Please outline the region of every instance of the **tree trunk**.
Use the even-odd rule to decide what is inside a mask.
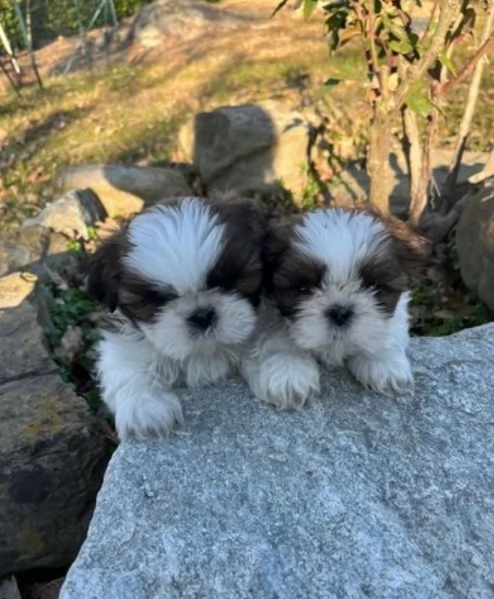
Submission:
[[[383,215],[388,215],[390,212],[390,196],[392,188],[392,182],[389,161],[389,157],[391,146],[392,135],[390,130],[389,115],[385,114],[377,109],[370,129],[370,135],[369,152],[367,162],[367,169],[370,179],[370,195],[369,200],[371,207]]]
[[[470,84],[468,92],[468,96],[457,137],[454,155],[449,168],[449,173],[445,185],[447,195],[451,201],[458,178],[459,169],[468,137],[470,133],[481,84],[484,67],[488,61],[488,57],[484,57],[476,64]],[[480,40],[479,47],[482,46],[493,33],[494,21],[494,0],[491,0],[488,10]]]
[[[422,166],[424,158],[422,150],[421,136],[418,125],[416,113],[405,106],[402,111],[403,129],[405,137],[404,149],[408,167],[410,186],[410,205],[409,209],[411,213],[413,208],[421,204],[425,205],[427,202],[427,190],[424,186],[421,180],[422,170]]]

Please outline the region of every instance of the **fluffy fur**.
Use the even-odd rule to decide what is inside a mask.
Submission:
[[[160,204],[135,217],[124,229],[101,245],[89,263],[88,292],[107,306],[112,315],[111,328],[105,329],[98,350],[99,356],[97,367],[103,399],[115,416],[117,432],[122,440],[165,437],[182,416],[181,404],[172,389],[177,382],[195,385],[211,383],[226,376],[237,366],[244,347],[255,327],[262,282],[261,250],[264,237],[265,216],[261,207],[248,201],[229,197],[210,199],[191,197]]]
[[[384,394],[401,393],[413,383],[412,371],[406,353],[409,338],[408,319],[409,283],[422,269],[430,252],[425,240],[411,233],[401,221],[381,218],[368,212],[357,212],[335,208],[320,210],[273,224],[265,253],[267,296],[262,306],[258,332],[254,337],[242,370],[251,388],[258,397],[282,409],[301,407],[309,397],[319,390],[319,362],[328,365],[345,365],[365,387]]]

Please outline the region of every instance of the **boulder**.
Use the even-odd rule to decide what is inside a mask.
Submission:
[[[310,136],[310,126],[301,113],[296,112],[277,102],[270,101],[261,103],[236,106],[224,106],[209,112],[198,113],[193,122],[185,125],[181,130],[179,136],[180,145],[187,158],[192,161],[200,173],[202,181],[209,187],[218,189],[257,190],[278,182],[299,197],[307,183],[307,171]]]
[[[98,197],[110,217],[127,217],[142,210],[145,204],[152,204],[166,198],[191,194],[191,189],[182,173],[176,169],[157,167],[145,167],[114,165],[87,165],[65,167],[58,175],[54,185],[63,192],[78,189],[90,188]]]
[[[35,295],[36,277],[29,273],[14,273],[0,279],[0,562],[0,577],[9,573],[41,567],[59,567],[69,564],[76,555],[85,536],[107,460],[104,441],[95,418],[90,412],[85,402],[60,378],[57,367],[51,360],[44,346],[42,332],[37,322],[37,311],[30,301]]]
[[[178,3],[174,0],[159,0],[144,6],[136,16],[131,31],[132,39],[147,48],[153,48],[170,38],[182,40],[187,40],[203,33],[205,29],[225,23],[230,24],[236,24],[240,21],[226,9],[219,10],[212,5],[200,0],[182,0]]]
[[[63,264],[67,257],[67,238],[63,235],[41,226],[27,226],[3,233],[0,242],[0,276],[21,269],[25,271],[28,270],[38,274],[42,273],[44,264],[55,266]]]
[[[28,219],[23,223],[23,227],[44,227],[64,235],[69,238],[78,238],[89,239],[89,228],[99,221],[103,221],[107,215],[105,208],[95,193],[90,189],[77,189],[68,192],[62,197],[53,202],[48,204],[36,218]]]
[[[459,261],[460,271],[465,284],[481,298],[493,312],[494,310],[494,186],[486,185],[478,192],[467,200],[458,224],[456,232],[456,239]]]
[[[363,389],[345,372],[335,370],[326,376],[321,397],[299,412],[281,413],[254,401],[242,383],[233,380],[215,388],[183,392],[185,428],[163,443],[130,443],[119,446],[107,471],[87,539],[69,573],[59,599],[99,598],[112,599],[177,599],[182,597],[317,599],[341,598],[400,599],[445,599],[494,596],[494,511],[493,490],[494,478],[494,401],[494,325],[488,325],[443,338],[413,338],[410,350],[416,377],[416,391],[399,398],[379,396]]]

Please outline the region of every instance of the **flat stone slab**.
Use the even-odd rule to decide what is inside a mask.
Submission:
[[[69,573],[59,599],[176,599],[181,598],[340,599],[485,599],[494,597],[494,325],[487,325],[448,337],[413,339],[411,351],[416,377],[415,392],[397,399],[378,396],[362,389],[340,370],[325,379],[323,395],[300,413],[279,413],[252,400],[241,382],[232,381],[218,388],[183,394],[186,425],[166,443],[121,445],[110,462],[85,544]]]
[[[107,462],[107,448],[97,420],[82,397],[77,396],[71,387],[61,379],[56,365],[51,359],[44,344],[43,332],[38,322],[38,312],[34,303],[37,279],[33,273],[16,272],[0,278],[0,578],[11,573],[36,568],[57,568],[69,564],[75,557],[85,537],[97,494]]]

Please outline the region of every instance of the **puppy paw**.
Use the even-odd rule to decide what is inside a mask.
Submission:
[[[319,391],[319,381],[320,377],[318,365],[309,355],[276,354],[264,360],[248,377],[250,387],[256,397],[272,405],[281,410],[300,409],[310,397]]]
[[[169,391],[148,391],[125,396],[120,395],[117,400],[115,418],[115,423],[118,435],[122,442],[133,440],[144,441],[165,439],[169,435],[175,424],[183,422],[182,408],[178,397]]]
[[[413,387],[414,381],[410,363],[406,355],[403,353],[396,355],[379,358],[371,357],[364,355],[359,355],[349,359],[348,364],[350,370],[358,381],[365,387],[380,394],[391,396],[404,393]]]
[[[189,360],[187,367],[186,376],[187,386],[192,387],[200,385],[212,384],[227,377],[228,373],[233,370],[233,361],[226,352],[221,352],[218,348],[216,355],[206,356],[192,356]]]

